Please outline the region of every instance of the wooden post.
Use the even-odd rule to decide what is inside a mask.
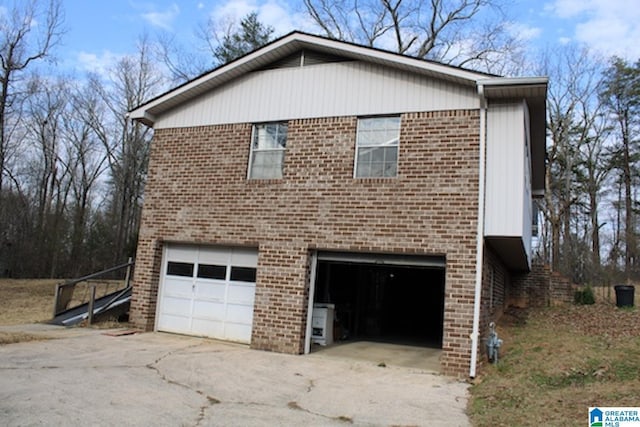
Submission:
[[[54,299],[53,309],[53,313],[52,318],[55,318],[58,313],[58,309],[59,305],[58,301],[60,288],[60,284],[56,284]]]
[[[75,288],[75,283],[64,283],[62,284],[57,284],[55,293],[54,302],[53,317],[55,317],[61,312],[66,310],[73,297]]]
[[[131,272],[132,263],[132,259],[130,256],[128,259],[128,264],[125,277],[125,287],[127,287],[128,288],[130,284]]]
[[[96,289],[96,285],[91,283],[90,288],[90,297],[88,305],[88,323],[90,326],[93,322],[93,315],[95,300]]]

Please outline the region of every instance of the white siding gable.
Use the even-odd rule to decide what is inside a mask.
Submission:
[[[523,247],[530,261],[532,204],[531,181],[529,127],[529,116],[526,102],[521,101],[505,104],[494,104],[489,106],[487,113],[486,189],[485,220],[485,237],[520,237]]]
[[[478,108],[479,102],[475,89],[419,75],[364,62],[350,61],[251,72],[212,91],[159,116],[155,124],[155,129],[236,123],[249,123],[306,118],[400,113],[405,112],[446,110]]]

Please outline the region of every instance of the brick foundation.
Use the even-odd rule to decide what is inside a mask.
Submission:
[[[541,307],[559,305],[572,302],[575,289],[575,285],[568,279],[559,273],[551,271],[548,265],[537,263],[533,263],[531,272],[515,276],[513,281],[513,285],[509,288],[508,299],[508,304],[517,307]]]

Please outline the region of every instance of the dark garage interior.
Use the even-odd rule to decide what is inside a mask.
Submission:
[[[371,263],[329,261],[318,260],[314,303],[329,303],[335,306],[334,340],[364,340],[442,348],[445,277],[445,268]]]

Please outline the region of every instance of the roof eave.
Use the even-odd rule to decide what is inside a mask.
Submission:
[[[488,99],[524,99],[529,109],[530,129],[532,180],[532,191],[538,195],[544,193],[545,187],[546,128],[546,102],[548,83],[548,77],[517,77],[515,78],[492,78],[479,80],[478,85],[483,87],[483,92]]]

